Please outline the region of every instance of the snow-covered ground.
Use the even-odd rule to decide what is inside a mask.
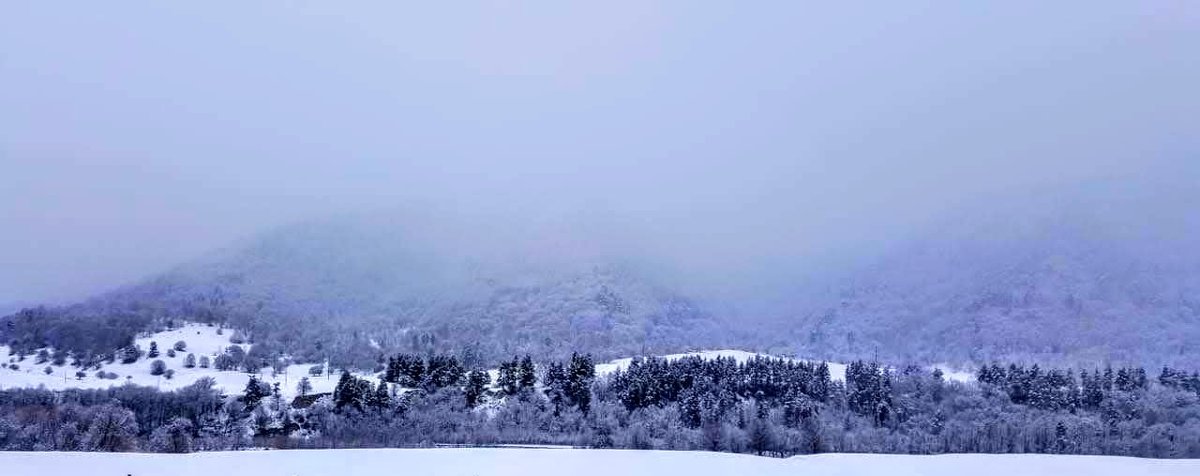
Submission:
[[[781,476],[810,475],[902,476],[997,475],[1049,476],[1076,475],[1107,476],[1152,475],[1163,476],[1200,474],[1200,460],[1162,460],[1093,456],[1023,455],[952,455],[930,456],[847,454],[826,454],[781,459],[711,452],[561,449],[458,448],[450,449],[402,449],[312,450],[196,453],[180,455],[144,454],[0,452],[0,466],[6,476],[39,476],[81,474],[111,475],[236,476],[301,476],[418,474],[424,476],[511,475],[658,476],[682,474],[690,476],[731,475]]]
[[[152,341],[157,343],[160,354],[157,359],[163,360],[167,368],[175,371],[173,379],[151,375],[150,368],[152,358],[144,357],[131,364],[116,362],[102,366],[100,370],[117,374],[117,379],[102,379],[96,376],[98,370],[90,368],[82,379],[76,377],[77,368],[67,365],[60,367],[52,366],[52,374],[45,374],[44,369],[50,363],[36,364],[35,356],[28,356],[23,362],[15,362],[15,356],[10,356],[6,346],[0,346],[0,360],[6,367],[0,369],[0,388],[44,386],[53,390],[72,388],[103,388],[130,383],[170,390],[188,386],[203,377],[209,377],[228,394],[242,393],[251,375],[240,371],[220,371],[213,368],[185,368],[184,363],[188,353],[195,354],[197,361],[203,355],[212,360],[224,349],[235,344],[228,342],[233,330],[225,329],[218,335],[217,328],[201,324],[188,324],[179,328],[137,338],[135,342],[143,351],[147,351]],[[256,377],[270,384],[278,383],[284,396],[290,398],[296,394],[296,386],[302,377],[308,376],[313,388],[312,393],[332,392],[339,375],[309,376],[308,370],[317,363],[291,364],[284,373],[273,375],[270,368],[264,368]],[[178,340],[187,343],[186,351],[176,352],[176,357],[168,357],[168,351]],[[377,376],[361,373],[359,376],[377,384]],[[19,370],[8,369],[8,363],[18,364]],[[247,351],[251,345],[241,344]]]

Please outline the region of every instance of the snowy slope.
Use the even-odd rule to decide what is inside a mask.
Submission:
[[[945,455],[939,456],[828,454],[779,459],[713,452],[558,449],[438,449],[311,450],[197,453],[180,455],[152,454],[58,453],[0,452],[0,464],[6,476],[37,476],[79,474],[83,467],[86,474],[202,476],[219,475],[290,476],[417,474],[424,476],[506,475],[653,476],[684,474],[689,476],[732,475],[884,475],[893,476],[1006,475],[1018,474],[1027,476],[1084,474],[1097,476],[1154,475],[1166,476],[1200,474],[1200,460],[1162,460],[1093,456],[1023,455]]]
[[[53,373],[47,375],[42,371],[48,364],[36,365],[34,357],[28,357],[22,362],[16,362],[6,346],[0,346],[0,355],[5,363],[16,363],[20,369],[0,368],[0,388],[44,386],[53,390],[72,388],[104,388],[129,383],[169,390],[185,387],[204,377],[211,377],[226,394],[242,393],[251,375],[238,371],[220,371],[213,368],[184,368],[184,362],[188,353],[194,353],[198,361],[202,354],[212,360],[225,348],[234,345],[228,341],[233,330],[224,329],[223,334],[217,334],[217,328],[199,324],[188,324],[179,328],[137,338],[135,342],[142,350],[148,350],[151,341],[157,342],[161,355],[157,359],[163,360],[167,368],[176,371],[172,379],[151,375],[150,366],[153,359],[144,357],[131,364],[116,362],[102,366],[100,370],[118,374],[118,379],[103,379],[96,377],[97,369],[89,369],[82,379],[76,378],[76,368],[70,366],[52,367]],[[285,373],[274,376],[268,367],[256,377],[271,384],[278,383],[284,396],[290,398],[296,394],[296,385],[315,363],[289,365]],[[323,375],[319,377],[309,377],[313,388],[312,393],[332,392],[338,379],[338,375]],[[187,343],[186,351],[176,353],[175,357],[168,357],[167,352],[178,340]],[[377,384],[377,376],[365,374],[357,375]],[[247,351],[251,345],[242,344]]]
[[[201,324],[188,324],[179,328],[139,337],[134,341],[141,349],[148,350],[151,342],[157,342],[161,355],[157,358],[164,361],[168,369],[176,371],[172,380],[150,374],[150,362],[154,360],[145,357],[132,364],[115,363],[104,365],[100,370],[117,374],[118,379],[101,379],[96,377],[97,369],[90,369],[82,380],[75,376],[77,369],[69,366],[52,367],[53,372],[48,375],[42,372],[48,363],[38,365],[32,356],[18,363],[13,356],[9,356],[7,346],[0,346],[0,362],[17,364],[20,368],[15,370],[0,366],[0,388],[44,386],[53,390],[72,388],[104,388],[129,382],[135,384],[169,390],[177,389],[191,384],[203,377],[213,378],[217,386],[229,394],[242,392],[251,375],[238,371],[221,371],[211,368],[184,368],[184,361],[188,353],[194,353],[198,360],[202,355],[214,359],[223,349],[233,345],[229,340],[234,331],[226,328],[219,335],[217,328]],[[271,384],[279,383],[282,392],[288,399],[296,395],[296,385],[315,363],[302,363],[289,366],[286,372],[273,377],[269,368],[264,368],[258,378]],[[740,350],[725,349],[660,356],[668,360],[697,355],[705,359],[732,358],[739,362],[744,362],[758,356],[771,356]],[[314,393],[332,392],[337,380],[337,374],[310,378]],[[629,366],[633,358],[624,358],[596,365],[597,375],[606,375]],[[967,372],[955,372],[943,367],[946,380],[973,381],[973,375]],[[846,364],[830,362],[829,366],[832,380],[844,380]],[[178,340],[187,343],[186,350],[168,358],[167,352]],[[357,373],[356,375],[377,384],[377,375]],[[492,368],[489,372],[494,383],[498,378],[498,371]],[[244,350],[249,350],[250,344],[241,344]]]

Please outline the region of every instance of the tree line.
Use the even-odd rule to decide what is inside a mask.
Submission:
[[[584,447],[723,451],[778,456],[827,452],[873,452],[923,454],[972,452],[1130,455],[1148,457],[1200,457],[1200,373],[1165,367],[1155,379],[1138,367],[1079,370],[996,363],[981,367],[975,382],[947,381],[940,372],[915,365],[889,366],[868,360],[849,363],[844,380],[833,378],[828,364],[760,357],[741,362],[728,358],[635,359],[625,368],[597,376],[591,356],[576,353],[566,360],[537,362],[527,355],[506,360],[494,372],[464,364],[457,356],[401,354],[387,358],[372,381],[344,370],[331,394],[312,394],[307,379],[300,380],[295,399],[284,399],[282,389],[252,377],[241,393],[225,395],[207,379],[169,393],[131,385],[95,390],[0,389],[0,449],[17,450],[187,452],[255,447],[294,448],[404,447],[436,445],[558,444]]]

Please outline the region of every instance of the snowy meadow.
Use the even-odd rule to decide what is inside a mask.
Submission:
[[[491,448],[464,449],[300,450],[196,453],[188,455],[0,452],[0,464],[7,476],[41,476],[78,473],[84,467],[88,474],[137,476],[167,474],[178,476],[311,476],[373,474],[418,474],[424,476],[466,476],[470,475],[521,476],[569,474],[581,476],[659,476],[675,474],[694,476],[751,475],[762,476],[806,475],[819,476],[942,476],[961,475],[994,476],[1014,474],[1029,476],[1083,474],[1094,476],[1188,476],[1200,474],[1200,460],[1159,460],[1116,457],[1025,455],[955,455],[927,456],[852,454],[824,454],[781,459],[706,452]]]

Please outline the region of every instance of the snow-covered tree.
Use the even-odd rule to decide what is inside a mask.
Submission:
[[[468,374],[466,387],[464,391],[465,400],[468,407],[474,407],[480,402],[487,389],[487,387],[490,383],[490,377],[488,373],[480,370],[475,370]]]
[[[134,439],[137,433],[138,427],[134,414],[130,410],[114,405],[100,405],[93,411],[86,439],[86,446],[93,451],[113,452],[126,451],[134,448]]]
[[[192,422],[185,418],[175,418],[166,424],[154,430],[151,434],[149,442],[153,451],[165,453],[189,453],[193,451],[193,442],[192,438],[193,426]]]
[[[301,378],[297,385],[297,393],[302,396],[306,395],[313,390],[313,388],[309,379],[307,376]]]

